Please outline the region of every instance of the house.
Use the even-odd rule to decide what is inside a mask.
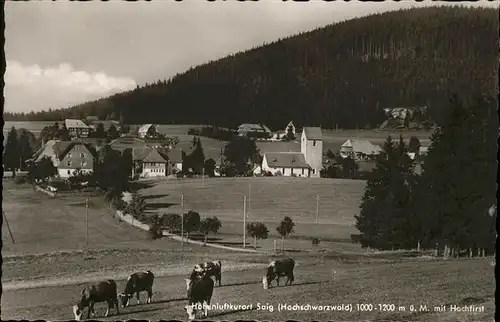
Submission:
[[[296,134],[296,129],[292,121],[290,121],[286,127],[284,133],[287,134],[290,130],[292,133],[294,137]]]
[[[138,131],[138,137],[141,138],[145,138],[149,137],[150,138],[154,137],[158,134],[159,134],[155,125],[151,124],[146,124],[142,126],[141,126]]]
[[[94,166],[96,159],[96,153],[93,147],[89,144],[84,143],[80,141],[69,141],[49,140],[40,150],[36,152],[33,159],[35,163],[40,161],[44,157],[50,157],[54,165],[58,170],[59,177],[66,178],[72,176],[75,171],[80,170],[84,173],[92,173],[94,170]]]
[[[155,148],[151,148],[147,147],[145,148],[134,148],[132,151],[132,157],[134,164],[133,170],[133,174],[139,174],[140,177],[163,177],[169,174],[167,165],[168,163],[168,158],[164,153]]]
[[[272,134],[271,130],[266,126],[265,125],[257,124],[243,124],[238,127],[237,132],[239,136],[255,137],[262,138],[270,138]]]
[[[344,158],[351,157],[357,161],[361,161],[365,160],[371,156],[379,154],[382,150],[380,146],[372,144],[369,140],[353,140],[349,139],[341,147],[340,152],[340,156]]]
[[[72,138],[81,137],[89,137],[90,127],[82,121],[77,119],[65,119],[64,123],[69,132],[69,136]]]
[[[183,164],[182,149],[178,148],[174,148],[172,149],[171,149],[167,152],[169,172],[167,173],[174,173],[179,172],[183,170]]]
[[[323,144],[322,129],[319,127],[304,127],[302,131],[301,140],[301,152],[276,152],[264,153],[261,169],[261,171],[275,174],[279,172],[285,176],[312,177],[320,177],[320,172],[323,166]]]

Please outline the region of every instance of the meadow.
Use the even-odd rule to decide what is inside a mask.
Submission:
[[[493,294],[494,280],[489,258],[448,260],[434,259],[428,256],[408,257],[404,253],[367,251],[347,242],[326,242],[311,251],[310,242],[298,239],[294,245],[290,239],[286,245],[298,248],[303,243],[303,248],[299,253],[287,246],[284,254],[278,256],[293,256],[297,262],[294,285],[263,291],[260,280],[268,263],[276,255],[261,253],[249,254],[187,244],[182,251],[178,242],[165,238],[150,241],[145,233],[113,218],[107,204],[100,196],[89,199],[89,246],[85,247],[85,218],[84,195],[59,196],[51,198],[24,185],[16,185],[5,179],[4,186],[4,209],[15,239],[13,244],[3,224],[2,319],[26,319],[65,320],[72,319],[71,307],[77,299],[83,283],[112,278],[117,281],[119,290],[123,289],[128,273],[149,269],[155,272],[154,303],[137,305],[134,299],[130,307],[120,310],[120,315],[104,318],[105,304],[96,304],[97,319],[110,321],[117,319],[186,319],[182,308],[186,303],[185,279],[195,263],[210,259],[220,259],[223,263],[223,286],[215,289],[212,304],[252,305],[252,310],[218,309],[209,312],[209,319],[218,320],[254,319],[339,320],[359,321],[369,319],[373,321],[388,320],[427,321],[484,321],[493,319],[494,305]],[[345,235],[349,228],[363,182],[335,180],[316,180],[317,184],[288,182],[280,187],[277,178],[261,178],[272,180],[268,182],[256,180],[251,186],[249,218],[279,220],[281,215],[293,213],[299,234],[301,224],[313,224],[314,202],[310,206],[308,199],[318,193],[336,197],[339,202],[324,205],[319,224],[302,232],[310,236],[318,233],[320,227],[339,227],[337,236]],[[198,186],[201,182],[186,182],[169,191],[161,184],[142,189],[158,189],[147,202],[156,203],[167,194],[177,194],[184,190],[186,197],[186,210],[195,205],[197,209],[216,210],[214,204],[225,210],[224,215],[218,214],[227,230],[229,220],[238,221],[249,178],[237,184],[223,179],[204,181],[204,187]],[[351,312],[311,311],[277,311],[278,303],[306,305],[332,305],[369,303],[374,304],[394,304],[397,309],[393,311],[360,311],[355,309]],[[485,313],[466,313],[436,312],[431,308],[444,304],[473,304],[485,307]],[[217,195],[210,190],[234,191],[216,203],[210,200]],[[422,303],[431,309],[427,312],[410,312],[410,304],[418,308]],[[273,309],[257,310],[257,303],[273,305]],[[304,214],[293,211],[294,206],[304,210]],[[271,207],[272,212],[265,211],[265,207]],[[272,198],[271,191],[280,198]],[[289,204],[280,204],[280,199]]]
[[[275,228],[285,215],[291,217],[296,224],[292,239],[310,239],[318,237],[326,241],[336,242],[349,240],[351,234],[357,233],[354,224],[354,215],[359,214],[359,206],[366,182],[357,180],[276,177],[224,178],[149,180],[141,183],[145,187],[138,192],[147,199],[149,212],[157,214],[181,213],[181,195],[184,195],[184,211],[197,211],[201,217],[216,216],[221,220],[222,226],[219,236],[226,243],[238,243],[235,238],[241,243],[244,199],[247,198],[246,206],[247,222],[262,222],[268,225],[271,237],[278,237]],[[319,196],[318,211],[318,221],[316,222],[317,195]],[[261,242],[269,247],[272,239]]]

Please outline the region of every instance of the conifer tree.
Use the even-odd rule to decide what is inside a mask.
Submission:
[[[16,128],[12,127],[7,136],[7,141],[5,145],[5,151],[3,157],[3,162],[6,169],[14,171],[15,169],[19,168],[20,163],[19,144]]]
[[[360,208],[360,215],[356,217],[356,227],[361,233],[360,243],[364,247],[371,247],[379,249],[404,248],[409,247],[412,240],[408,238],[410,219],[409,215],[411,203],[411,186],[414,182],[413,175],[413,163],[408,154],[408,149],[401,136],[399,144],[395,145],[390,135],[384,143],[383,151],[375,158],[376,165],[371,177],[367,184]]]

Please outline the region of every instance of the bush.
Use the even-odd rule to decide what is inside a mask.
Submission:
[[[127,204],[121,197],[114,197],[111,202],[112,202],[112,204],[117,210],[122,211],[126,208]]]
[[[170,232],[175,232],[180,231],[181,227],[181,215],[177,214],[164,214],[161,219],[161,225],[165,228]]]
[[[160,226],[156,221],[157,219],[152,223],[151,222],[150,227],[148,231],[148,235],[151,239],[155,240],[161,237],[162,236],[162,232]]]
[[[25,176],[16,176],[14,179],[14,183],[17,184],[23,184],[27,182],[27,180]]]

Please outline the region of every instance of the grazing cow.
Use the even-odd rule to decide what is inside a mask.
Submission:
[[[266,276],[264,276],[262,280],[264,289],[266,289],[271,285],[272,281],[276,278],[277,282],[277,286],[279,286],[279,281],[280,277],[285,276],[287,277],[287,281],[285,283],[285,287],[288,283],[292,284],[294,280],[294,275],[293,273],[295,265],[295,261],[291,258],[287,258],[285,259],[277,260],[270,263],[267,270]]]
[[[149,304],[152,300],[152,288],[154,280],[154,274],[150,271],[146,271],[144,272],[137,272],[132,274],[128,277],[126,285],[124,291],[118,295],[121,301],[122,307],[127,307],[129,303],[129,299],[133,297],[134,293],[136,293],[137,301],[140,305],[140,292],[146,291],[148,296],[147,303]]]
[[[221,285],[221,264],[220,260],[216,260],[218,261],[209,261],[204,263],[198,264],[195,266],[191,274],[190,279],[200,278],[202,276],[206,276],[210,277],[214,276],[220,287]]]
[[[200,305],[203,306],[204,312],[204,316],[207,317],[208,313],[208,307],[210,303],[213,293],[214,286],[214,282],[211,277],[204,275],[200,277],[195,279],[185,279],[187,288],[188,305],[185,306],[185,309],[188,315],[189,320],[192,320],[196,318],[196,312]]]
[[[75,320],[80,321],[84,308],[88,306],[88,313],[87,318],[89,319],[92,313],[95,317],[94,303],[107,302],[108,306],[105,316],[108,317],[110,309],[114,306],[116,307],[117,314],[119,314],[118,300],[117,293],[117,286],[114,280],[106,280],[108,281],[103,281],[96,284],[88,285],[84,287],[81,293],[81,296],[77,304],[73,306],[73,311]]]

